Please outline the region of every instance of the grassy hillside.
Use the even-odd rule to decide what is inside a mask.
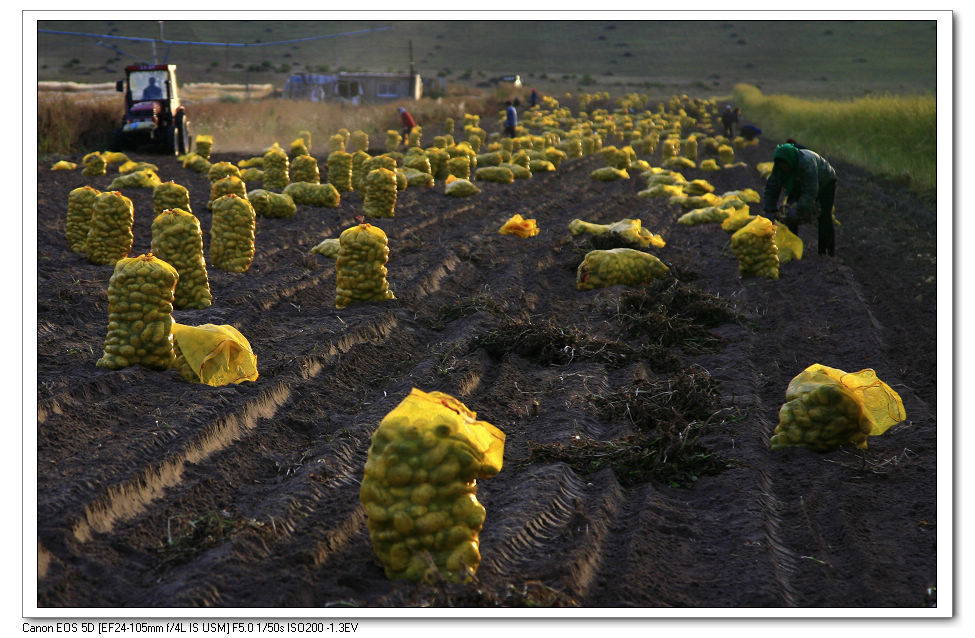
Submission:
[[[783,95],[765,95],[755,87],[740,85],[735,89],[734,98],[751,120],[761,122],[765,135],[781,140],[792,138],[831,158],[841,159],[867,168],[873,172],[904,180],[916,188],[933,189],[937,183],[937,106],[934,96],[872,96],[847,100],[812,100]]]
[[[409,66],[409,44],[412,40],[416,67],[423,76],[445,76],[449,82],[475,85],[499,74],[520,73],[526,83],[543,90],[635,90],[667,96],[679,91],[694,95],[729,95],[737,83],[748,83],[766,92],[827,97],[856,97],[874,93],[934,93],[936,86],[936,23],[932,21],[522,21],[320,22],[231,20],[225,21],[166,21],[163,26],[165,39],[256,44],[389,26],[392,30],[281,45],[241,47],[172,45],[167,60],[179,65],[181,82],[272,83],[280,87],[289,73],[348,70],[405,71]],[[154,58],[150,44],[108,41],[118,52],[98,44],[95,39],[73,36],[38,34],[38,79],[103,83],[120,77],[125,64]],[[156,21],[41,21],[39,29],[154,38],[160,34]]]

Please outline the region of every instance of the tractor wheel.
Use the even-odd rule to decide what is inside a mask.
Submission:
[[[164,137],[164,146],[165,152],[175,155],[179,155],[178,140],[178,132],[175,125],[170,125],[166,130]]]
[[[177,130],[178,155],[184,155],[190,152],[190,140],[188,122],[183,118]]]

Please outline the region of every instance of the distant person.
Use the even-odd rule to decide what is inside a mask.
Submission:
[[[741,109],[732,109],[731,105],[727,105],[721,115],[721,121],[724,131],[725,136],[729,138],[733,138],[733,125],[738,122],[738,117]]]
[[[156,77],[149,77],[147,87],[143,90],[142,99],[145,100],[151,100],[160,99],[163,97],[161,88],[156,83]]]
[[[777,213],[780,194],[785,189],[787,204],[795,204],[787,213],[783,222],[792,232],[798,234],[798,224],[811,221],[818,205],[818,254],[834,256],[835,240],[832,210],[835,198],[837,179],[836,172],[826,159],[810,149],[801,149],[792,144],[786,143],[778,146],[773,155],[773,169],[766,183],[763,200],[765,216],[774,220]]]
[[[505,134],[514,139],[518,118],[516,109],[511,101],[506,101],[506,108]]]
[[[402,127],[401,132],[404,139],[405,140],[416,125],[415,121],[409,112],[403,107],[397,107],[401,118],[401,125]]]
[[[537,106],[538,102],[538,97],[537,93],[535,89],[532,89],[529,100],[530,102],[530,106],[533,107]]]
[[[744,139],[749,141],[757,138],[762,132],[762,130],[751,124],[745,124],[740,127],[739,132]],[[797,144],[796,143],[797,148],[806,148]]]

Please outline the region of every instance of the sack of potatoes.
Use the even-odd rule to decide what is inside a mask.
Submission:
[[[647,284],[668,272],[669,268],[655,256],[639,250],[628,248],[617,248],[608,250],[596,250],[588,252],[577,270],[577,289],[586,290],[616,285],[635,287]]]
[[[440,575],[450,581],[466,582],[472,579],[480,563],[479,534],[486,517],[485,508],[476,500],[477,480],[495,476],[502,468],[505,435],[501,430],[477,418],[477,414],[452,396],[439,392],[426,393],[414,387],[410,394],[383,418],[372,437],[360,489],[360,496],[373,549],[390,579],[431,580]]]

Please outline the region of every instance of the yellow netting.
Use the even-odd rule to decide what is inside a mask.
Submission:
[[[173,323],[172,328],[173,338],[183,360],[178,363],[185,378],[211,386],[219,386],[246,381],[254,381],[258,378],[257,358],[246,338],[232,326],[207,324],[196,326],[190,326]]]
[[[894,425],[903,421],[907,417],[901,398],[869,368],[853,373],[814,363],[791,380],[786,391],[786,402],[780,410],[779,421],[771,440],[772,449],[788,446],[802,445],[821,451],[827,451],[848,442],[863,448],[867,447],[866,436],[880,436]]]
[[[499,234],[514,235],[523,238],[527,238],[535,236],[539,234],[540,230],[537,226],[535,219],[523,219],[520,214],[515,214],[510,219],[505,222],[499,230]]]
[[[477,420],[477,415],[458,400],[441,392],[427,393],[413,387],[410,394],[384,417],[372,438],[360,490],[360,498],[367,516],[367,525],[374,551],[383,565],[388,578],[418,580],[440,573],[451,581],[469,581],[480,564],[479,536],[486,514],[485,509],[476,499],[476,479],[493,477],[502,469],[505,434],[489,423]]]

